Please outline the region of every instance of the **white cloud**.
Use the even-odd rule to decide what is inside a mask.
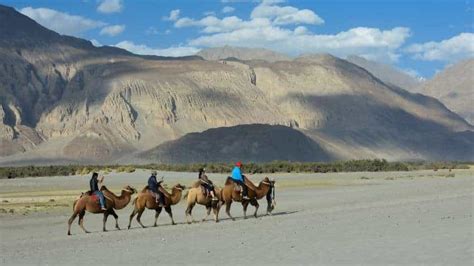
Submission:
[[[319,35],[309,32],[304,28],[297,27],[294,31],[269,25],[271,26],[238,29],[229,32],[225,32],[202,36],[190,41],[189,44],[193,46],[216,47],[227,45],[236,46],[259,47],[264,47],[285,53],[294,55],[308,53],[331,53],[343,57],[353,54],[357,54],[376,61],[392,62],[397,61],[398,57],[397,50],[405,41],[410,35],[409,29],[400,27],[389,30],[382,30],[375,28],[368,28],[360,27],[352,29],[332,35]]]
[[[422,81],[426,80],[418,71],[410,68],[405,68],[407,69],[401,69],[403,72],[412,77],[418,80],[418,81]]]
[[[106,13],[108,14],[110,13],[114,13],[121,12],[123,9],[123,4],[121,0],[102,0],[96,10],[102,13]]]
[[[97,47],[99,47],[103,46],[99,41],[95,39],[92,39],[90,40],[93,45]]]
[[[105,26],[106,23],[99,21],[88,19],[80,16],[72,15],[62,12],[57,11],[52,9],[44,8],[39,8],[25,7],[20,10],[21,13],[31,18],[37,22],[45,27],[55,31],[62,34],[73,35],[77,35],[83,32],[100,27]]]
[[[307,27],[297,24],[320,24],[324,21],[312,11],[305,9],[301,10],[290,6],[278,6],[279,1],[264,1],[254,8],[248,21],[235,16],[220,18],[213,16],[208,16],[201,19],[196,19],[185,17],[177,20],[174,25],[178,28],[185,27],[196,27],[201,28],[202,35],[188,41],[188,46],[199,47],[216,47],[228,45],[233,46],[256,47],[263,47],[292,55],[311,53],[330,53],[342,57],[354,54],[373,60],[385,62],[396,62],[400,56],[399,49],[410,35],[410,29],[403,27],[396,27],[392,29],[384,30],[376,28],[358,27],[334,34],[313,34]]]
[[[277,6],[275,1],[265,1],[253,9],[251,13],[251,18],[265,18],[272,19],[275,25],[300,24],[315,24],[317,25],[325,23],[323,22],[325,21],[311,10],[307,9],[300,9],[290,6]]]
[[[150,27],[144,32],[148,35],[166,35],[170,33],[172,32],[168,29],[164,31],[161,31],[155,27]]]
[[[100,34],[101,35],[115,36],[121,33],[125,30],[125,26],[123,25],[110,25],[112,26],[107,26],[101,29]]]
[[[235,11],[235,8],[230,6],[224,6],[226,7],[222,8],[221,12],[224,13],[231,13]]]
[[[474,33],[462,33],[449,39],[443,40],[439,42],[435,42],[433,41],[420,44],[414,44],[405,49],[406,52],[412,54],[413,58],[428,61],[439,61],[452,62],[460,60],[465,58],[474,57]]]
[[[216,14],[216,12],[212,11],[206,11],[202,14],[205,16],[215,16]]]
[[[173,21],[179,20],[178,19],[180,14],[180,10],[178,9],[177,9],[170,11],[170,12],[169,16],[167,16],[163,17],[164,20]]]
[[[168,56],[177,57],[182,56],[193,55],[197,53],[200,49],[194,47],[184,46],[177,46],[161,49],[156,48],[152,48],[142,44],[136,44],[130,41],[123,41],[114,45],[120,48],[125,49],[133,53],[141,55],[147,55]]]
[[[204,27],[203,32],[208,33],[228,32],[239,29],[253,28],[258,27],[271,26],[271,22],[265,18],[261,18],[245,21],[235,16],[226,17],[222,19],[220,19],[214,16],[208,16],[199,20],[195,20],[187,17],[177,20],[174,25],[178,28],[194,26],[199,27]]]

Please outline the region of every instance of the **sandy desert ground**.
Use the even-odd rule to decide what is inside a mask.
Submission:
[[[168,264],[245,265],[251,263],[281,265],[297,264],[346,265],[408,265],[470,265],[474,264],[473,190],[474,170],[457,170],[450,173],[442,171],[393,172],[383,173],[293,174],[271,174],[277,181],[276,208],[273,216],[262,216],[258,218],[242,219],[242,207],[238,204],[233,204],[232,213],[239,219],[232,221],[221,211],[221,222],[217,224],[210,220],[204,223],[184,224],[184,200],[174,207],[173,212],[178,225],[171,226],[169,217],[163,212],[159,219],[159,226],[141,229],[134,220],[131,230],[125,230],[131,210],[130,205],[118,212],[121,231],[114,230],[113,218],[109,219],[108,226],[109,232],[101,232],[102,215],[85,214],[85,227],[93,233],[86,234],[74,223],[71,236],[67,236],[67,220],[71,213],[72,200],[82,191],[87,189],[89,176],[29,178],[9,180],[0,180],[0,265],[66,265],[81,265]],[[125,183],[141,189],[147,180],[148,172],[138,171],[131,174],[111,174],[107,176],[106,185],[117,193]],[[194,173],[162,173],[168,184],[180,183],[188,185],[196,178]],[[142,219],[145,225],[152,225],[154,212],[146,211]],[[195,218],[202,218],[205,208],[197,206],[194,212]],[[209,174],[210,178],[221,184],[225,175]],[[266,203],[262,200],[260,214],[264,215]],[[253,175],[251,180],[258,181],[263,175]]]

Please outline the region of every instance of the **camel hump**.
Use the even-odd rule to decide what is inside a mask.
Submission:
[[[142,191],[140,192],[145,193],[149,190],[149,186],[147,184],[142,190]]]
[[[104,184],[100,189],[100,191],[106,191],[110,192],[106,186]]]
[[[226,185],[230,185],[234,183],[235,182],[233,182],[231,177],[227,177],[225,184]]]
[[[195,181],[191,186],[191,188],[199,188],[200,186],[200,182],[199,181]]]

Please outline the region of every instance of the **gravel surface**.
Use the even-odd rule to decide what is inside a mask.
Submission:
[[[277,205],[273,216],[242,219],[242,207],[234,203],[231,210],[237,221],[230,221],[222,210],[221,215],[222,220],[217,224],[210,220],[204,223],[184,224],[184,200],[174,207],[173,212],[178,225],[172,226],[169,218],[164,211],[158,221],[158,227],[140,228],[134,220],[131,231],[126,229],[131,206],[117,212],[122,230],[114,230],[113,217],[109,218],[108,226],[109,232],[101,232],[102,215],[85,214],[85,227],[93,233],[86,234],[74,223],[72,229],[73,236],[67,236],[67,220],[71,213],[70,207],[53,212],[37,212],[26,215],[0,214],[0,265],[47,264],[51,265],[124,264],[168,264],[245,265],[249,263],[281,265],[297,264],[350,265],[424,264],[429,265],[470,265],[474,264],[473,211],[473,173],[464,171],[451,178],[434,175],[430,172],[390,173],[362,173],[319,175],[278,175],[276,184],[283,184],[277,191]],[[5,193],[12,193],[16,191],[77,190],[87,186],[88,177],[31,178],[11,180],[0,180],[0,197],[6,199]],[[133,174],[118,174],[107,179],[108,186],[119,187],[126,182],[141,188],[146,180],[146,172],[139,171]],[[188,184],[195,178],[194,174],[164,173],[169,183],[182,182]],[[141,219],[145,225],[152,225],[154,212],[147,210]],[[202,218],[204,211],[202,206],[196,206],[193,213],[196,219]],[[264,215],[266,203],[262,200],[260,214]],[[210,175],[215,181],[224,175]],[[258,180],[261,176],[253,176],[254,181]]]

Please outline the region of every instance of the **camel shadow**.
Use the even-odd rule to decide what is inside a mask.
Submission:
[[[253,216],[249,215],[246,220],[243,216],[234,217],[236,221],[237,220],[242,220],[242,221],[254,219],[260,219],[262,218],[269,219],[276,216],[276,217],[280,216],[291,215],[300,212],[300,210],[295,210],[291,211],[283,211],[272,213],[271,215],[265,214],[260,215],[256,218]],[[108,232],[115,231],[122,231],[142,229],[149,229],[162,227],[167,226],[174,226],[170,223],[162,223],[164,224],[159,224],[156,226],[151,225],[143,227],[139,226],[133,226],[129,229],[125,227],[126,228],[121,228],[121,230],[114,229],[110,230],[108,230]],[[176,222],[176,226],[179,225],[189,225],[196,224],[211,223],[215,223],[215,221],[211,218],[210,218],[205,221],[197,220],[191,223],[190,224],[185,221],[181,222]],[[232,219],[228,217],[224,217],[226,218],[219,218],[219,223],[224,222],[232,221]],[[99,233],[103,231],[99,231],[95,233]]]
[[[244,220],[257,219],[266,218],[270,218],[274,216],[279,216],[290,215],[299,212],[299,210],[295,210],[293,211],[282,211],[274,213],[270,214],[272,215],[266,214],[264,214],[260,215],[256,218],[252,215],[248,215],[246,219],[242,216],[238,216],[233,218],[236,220]],[[229,217],[224,217],[226,218],[219,218],[219,222],[224,221],[231,221],[233,220]],[[209,219],[204,222],[214,222],[214,220],[210,219]],[[201,221],[197,221],[193,223],[202,223]]]

